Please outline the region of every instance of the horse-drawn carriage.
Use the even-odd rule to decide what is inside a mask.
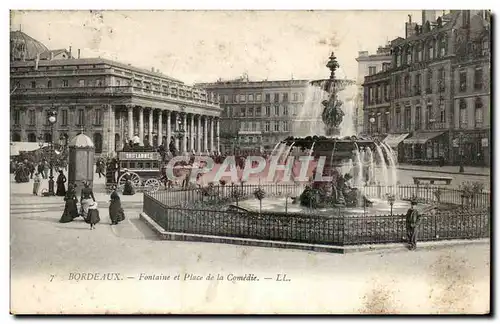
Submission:
[[[161,168],[161,157],[159,153],[154,151],[128,151],[124,152],[118,152],[117,171],[114,169],[108,170],[113,174],[106,177],[106,187],[108,188],[115,184],[116,184],[119,190],[122,190],[128,177],[136,190],[141,190],[149,192],[155,192],[160,188]],[[126,174],[128,170],[128,176]]]

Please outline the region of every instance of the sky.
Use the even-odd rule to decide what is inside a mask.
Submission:
[[[412,14],[413,20],[420,21],[420,11],[200,11],[91,11],[80,11],[11,11],[11,30],[21,30],[44,44],[50,49],[68,48],[72,46],[73,56],[81,48],[81,57],[102,57],[148,69],[155,68],[165,74],[189,84],[200,82],[213,82],[219,79],[230,80],[247,73],[250,80],[317,79],[329,77],[329,72],[325,65],[333,50],[341,67],[338,76],[356,80],[358,51],[365,50],[375,52],[378,47],[397,37],[403,37],[408,14]]]

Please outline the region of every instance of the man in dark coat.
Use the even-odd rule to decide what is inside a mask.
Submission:
[[[63,170],[59,170],[59,174],[56,181],[57,186],[56,195],[59,196],[65,196],[66,194],[65,184],[67,180],[66,176],[64,175]]]
[[[414,209],[417,203],[416,199],[412,199],[411,204],[411,206],[408,210],[406,214],[406,227],[409,247],[410,251],[416,249],[417,243],[417,239],[418,227],[420,220],[420,216],[418,211]]]

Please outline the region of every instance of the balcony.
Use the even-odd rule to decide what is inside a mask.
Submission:
[[[143,95],[154,98],[170,99],[176,101],[188,104],[191,103],[203,104],[217,108],[219,107],[218,103],[214,100],[207,98],[206,94],[197,92],[181,95],[177,93],[172,93],[155,89],[150,89],[134,86],[104,86],[102,87],[75,87],[43,88],[16,88],[12,93],[12,97],[33,96],[80,96],[84,97],[105,96],[122,96]],[[185,88],[178,88],[183,90]]]

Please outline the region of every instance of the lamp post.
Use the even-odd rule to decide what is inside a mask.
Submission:
[[[464,151],[463,144],[463,140],[464,134],[465,133],[461,132],[459,134],[459,154],[460,158],[459,163],[459,173],[464,173],[463,156]]]
[[[375,122],[375,118],[374,117],[370,117],[372,118],[369,118],[370,126],[370,135],[372,135],[373,131],[373,126]]]
[[[50,169],[49,182],[48,195],[51,196],[55,195],[54,188],[53,164],[54,142],[54,125],[57,121],[57,111],[53,110],[50,110],[48,114],[48,120],[51,126],[51,130],[50,149]]]

